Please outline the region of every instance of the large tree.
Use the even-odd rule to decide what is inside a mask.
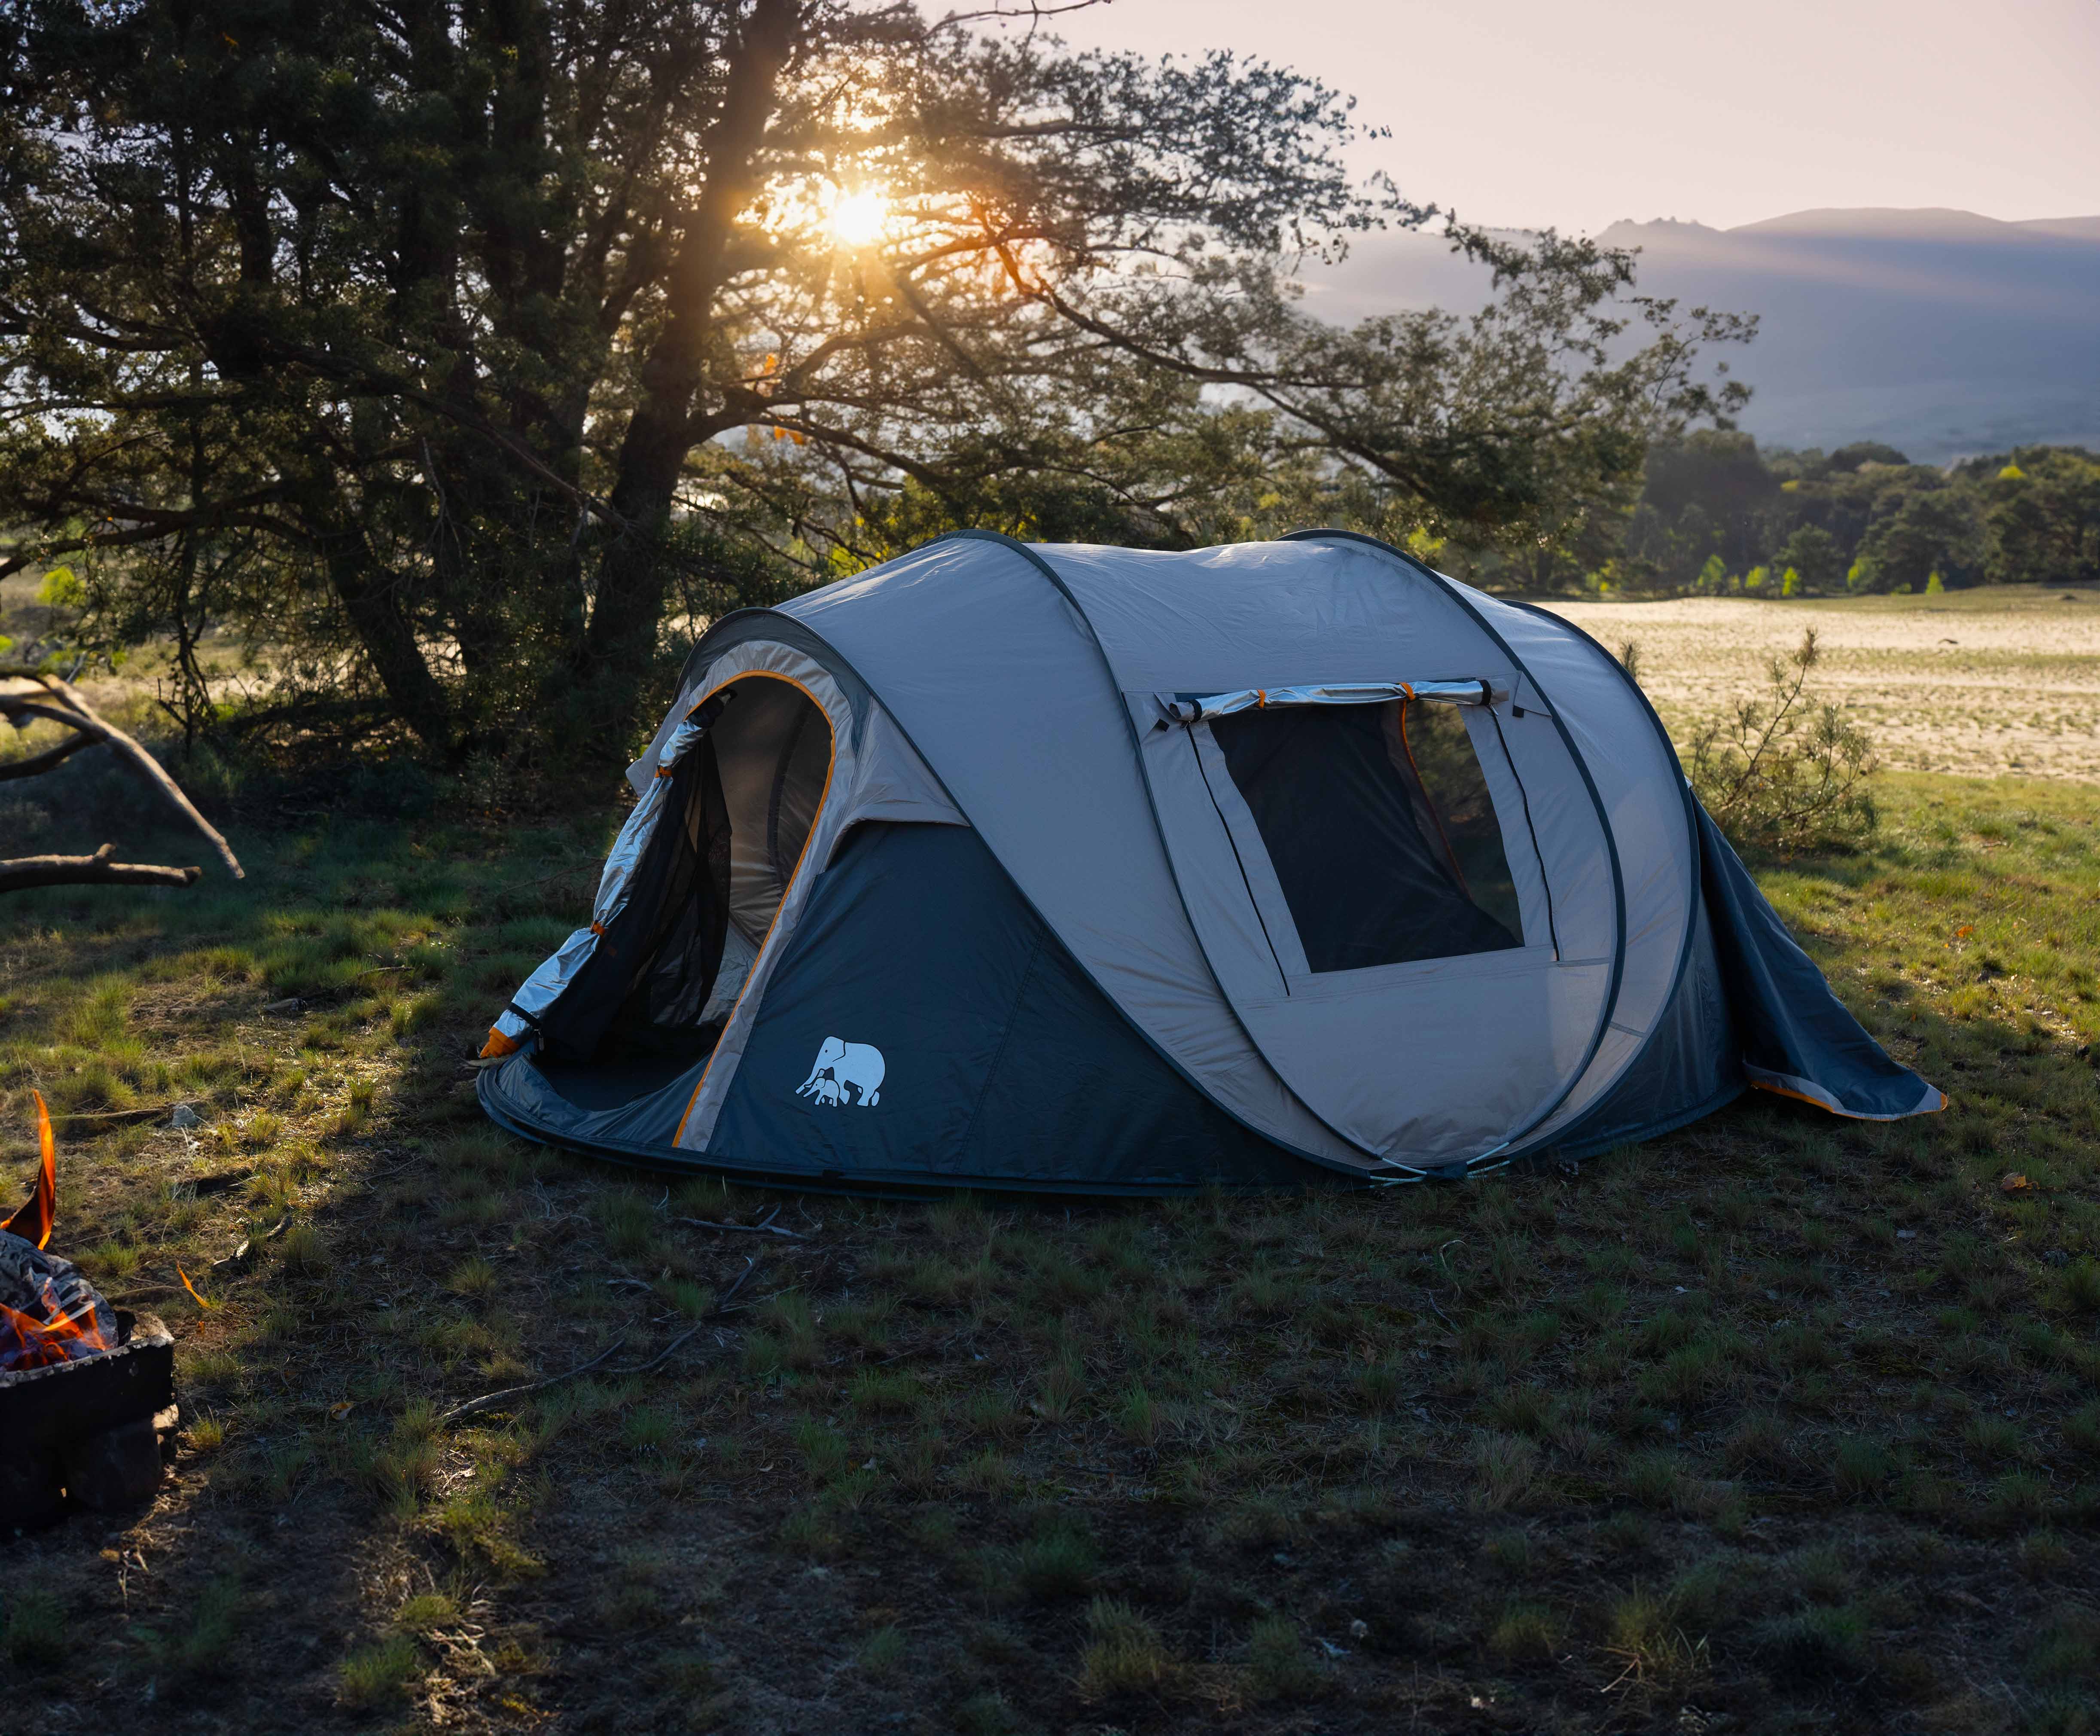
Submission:
[[[821,0],[23,0],[4,13],[6,101],[0,115],[0,361],[9,416],[0,453],[0,521],[33,528],[0,568],[73,555],[104,643],[166,635],[192,718],[225,700],[199,647],[214,622],[269,650],[278,687],[325,696],[338,716],[398,719],[443,752],[535,735],[624,753],[670,637],[730,605],[768,599],[952,522],[1183,543],[1262,528],[1282,509],[1534,548],[1570,539],[1630,497],[1648,437],[1726,405],[1694,376],[1698,344],[1727,325],[1632,303],[1626,258],[1551,236],[1520,249],[1453,224],[1453,238],[1495,266],[1499,294],[1476,319],[1399,316],[1339,333],[1301,316],[1289,289],[1295,262],[1374,225],[1441,219],[1344,170],[1350,105],[1310,81],[1221,54],[1180,64],[1070,51],[1017,22]]]

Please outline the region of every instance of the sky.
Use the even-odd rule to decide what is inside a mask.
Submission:
[[[1808,208],[1949,206],[2006,220],[2100,214],[2100,0],[1767,0],[1727,6],[1689,0],[1117,0],[1053,20],[1052,27],[1071,43],[1187,55],[1222,46],[1293,67],[1360,99],[1358,117],[1393,134],[1358,147],[1359,166],[1388,170],[1410,197],[1441,204],[1480,223],[1595,232],[1617,220],[1673,218],[1727,227]]]

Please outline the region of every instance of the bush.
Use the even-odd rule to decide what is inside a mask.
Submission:
[[[1813,701],[1805,692],[1808,674],[1820,659],[1812,628],[1789,659],[1771,659],[1764,696],[1737,701],[1732,717],[1704,727],[1693,741],[1689,775],[1695,790],[1712,817],[1737,845],[1785,851],[1844,845],[1872,833],[1877,819],[1868,783],[1877,767],[1870,740],[1832,704]]]

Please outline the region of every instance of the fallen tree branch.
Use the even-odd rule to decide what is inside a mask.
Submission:
[[[0,678],[36,682],[64,709],[51,706],[42,696],[9,696],[13,703],[5,707],[11,715],[33,715],[61,722],[93,740],[104,741],[212,844],[235,879],[245,879],[245,872],[224,837],[205,818],[166,771],[133,737],[99,716],[77,689],[57,675],[20,666],[0,666]]]
[[[585,1363],[537,1381],[487,1394],[456,1407],[439,1417],[439,1426],[446,1427],[463,1418],[536,1393],[600,1367],[625,1345],[624,1333],[607,1349]],[[733,1311],[730,1305],[757,1269],[757,1258],[748,1258],[746,1267],[715,1305],[698,1322],[646,1362],[630,1367],[607,1369],[608,1375],[624,1379],[654,1372],[701,1330]]]
[[[628,1378],[652,1372],[704,1327],[709,1323],[704,1319],[680,1335],[649,1361],[635,1366],[607,1370],[608,1374],[618,1378]]]
[[[45,855],[0,860],[0,893],[40,886],[72,884],[117,884],[188,886],[201,878],[201,869],[196,866],[178,867],[120,863],[112,859],[114,846],[104,843],[92,856]]]
[[[51,769],[82,749],[95,744],[98,738],[77,731],[72,737],[45,751],[21,759],[0,763],[0,780],[30,777]]]

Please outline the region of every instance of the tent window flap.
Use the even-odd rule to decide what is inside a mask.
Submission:
[[[1523,933],[1518,898],[1497,815],[1473,744],[1459,713],[1419,697],[1368,703],[1255,706],[1219,715],[1207,724],[1219,756],[1202,755],[1207,778],[1226,775],[1244,809],[1260,836],[1246,843],[1265,854],[1295,932],[1277,951],[1315,974],[1520,948]],[[1263,914],[1276,942],[1273,913]]]
[[[1469,678],[1465,679],[1381,682],[1304,684],[1208,694],[1189,692],[1159,693],[1154,696],[1164,719],[1190,724],[1251,710],[1311,705],[1357,705],[1394,700],[1411,700],[1438,705],[1476,706],[1500,705],[1510,699],[1508,683],[1487,678]]]

